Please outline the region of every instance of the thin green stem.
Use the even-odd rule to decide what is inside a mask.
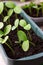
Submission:
[[[32,14],[31,7],[29,8],[30,16]]]
[[[1,14],[2,18],[2,22],[4,17],[4,16],[5,15]]]
[[[43,15],[43,7],[42,9],[42,17]]]
[[[18,28],[17,26],[17,33],[19,29]]]
[[[15,14],[16,20],[18,18],[17,15],[18,14]]]
[[[8,20],[8,24],[10,24],[10,17]]]
[[[38,18],[39,13],[39,9],[37,9],[37,13],[36,15]]]
[[[11,42],[10,37],[8,40],[11,46],[12,46],[12,40]]]
[[[3,19],[4,17],[4,15],[2,14]]]
[[[5,10],[7,13],[7,8],[5,6]]]
[[[15,54],[13,48],[7,43],[5,43],[9,48],[13,54],[14,55]]]
[[[15,14],[16,20],[18,18],[17,14]],[[18,31],[18,26],[17,28],[17,33]]]
[[[19,41],[15,41],[15,43],[18,43],[21,47],[21,42]]]
[[[32,39],[31,35],[27,30],[27,33],[29,36],[30,41],[32,41]]]
[[[33,42],[29,41],[34,47],[35,47],[35,44]]]

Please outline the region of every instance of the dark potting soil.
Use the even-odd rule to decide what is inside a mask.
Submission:
[[[17,30],[12,31],[9,33],[9,37],[11,41],[11,44],[10,43],[8,40],[9,43],[7,44],[11,45],[12,49],[13,47],[15,54],[13,55],[10,49],[4,44],[3,43],[3,47],[4,47],[6,52],[8,56],[9,57],[13,59],[16,59],[28,56],[33,55],[38,53],[43,52],[43,40],[38,37],[33,31],[32,29],[29,31],[28,32],[30,32],[32,39],[31,43],[32,42],[36,45],[34,46],[31,44],[30,43],[30,47],[28,51],[26,52],[24,52],[19,44],[18,44],[14,42],[18,40],[17,34]],[[13,14],[10,18],[10,24],[13,25],[15,18],[16,20],[15,14]],[[27,35],[27,30],[26,32],[23,28],[19,26],[18,29],[24,31],[26,34],[29,40],[30,40],[29,37],[28,33]],[[1,14],[0,16],[0,21],[2,21],[2,17],[3,18]],[[19,19],[23,19],[22,18],[19,14],[18,17]],[[3,15],[5,16],[7,14]],[[5,11],[3,12],[5,13]]]

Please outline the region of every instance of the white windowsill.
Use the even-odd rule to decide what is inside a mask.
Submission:
[[[0,52],[0,65],[6,65],[4,60]]]

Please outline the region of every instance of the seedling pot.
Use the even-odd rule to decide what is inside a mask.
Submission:
[[[31,17],[31,19],[35,22],[43,22],[43,17],[38,17],[34,18],[36,17]]]
[[[43,17],[32,17],[30,16],[33,21],[36,22],[41,22],[39,21],[43,22]],[[25,3],[21,3],[20,6],[23,7],[25,5],[27,5],[31,2],[27,2]],[[38,4],[40,3],[35,3]],[[29,15],[28,13],[27,15]]]
[[[39,65],[43,64],[43,52],[33,55],[26,57],[18,59],[12,59],[8,57],[5,51],[5,50],[1,44],[0,47],[0,51],[3,57],[6,64],[9,65],[25,65],[23,64],[28,65],[26,64],[33,65]]]
[[[41,53],[35,54],[35,55],[30,55],[31,56],[23,57],[23,58],[19,58],[19,59],[12,59],[8,57],[7,53],[6,52],[3,45],[0,44],[0,51],[5,61],[5,62],[7,65],[24,65],[25,64],[25,65],[28,65],[29,64],[29,65],[40,65],[43,64],[43,52],[40,52]],[[41,29],[34,23],[33,20],[30,19],[29,20],[27,14],[22,10],[21,14],[20,15],[21,15],[21,17],[23,17],[26,21],[32,25],[32,29],[34,30],[34,32],[36,32],[37,35],[43,39],[43,31],[41,31]],[[43,22],[41,22],[39,23],[39,22],[37,23],[40,27],[43,26],[43,24],[42,24]],[[31,22],[33,22],[33,24]],[[33,27],[35,28],[33,29]],[[42,30],[43,30],[43,27]],[[29,17],[30,18],[30,17]],[[31,21],[31,22],[30,21]],[[34,26],[35,26],[35,27]],[[37,32],[36,32],[37,31]],[[38,43],[38,42],[37,42]]]

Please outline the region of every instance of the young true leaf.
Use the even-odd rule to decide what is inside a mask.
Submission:
[[[6,43],[6,41],[7,41],[9,37],[7,36],[3,39],[2,44]]]
[[[3,31],[0,30],[0,36],[1,38],[4,34]]]
[[[2,29],[4,25],[3,22],[0,22],[0,29]]]
[[[3,39],[1,37],[0,40],[0,44],[2,44]]]
[[[23,27],[27,25],[26,21],[22,19],[21,18],[19,25]]]
[[[16,29],[16,27],[14,25],[12,28],[12,31]]]
[[[17,32],[17,35],[20,42],[23,41],[27,40],[27,36],[26,36],[25,32],[24,32],[20,30]]]
[[[9,16],[5,16],[3,20],[3,22],[6,22],[9,18]]]
[[[14,12],[18,14],[20,14],[22,10],[21,9],[19,6],[17,6],[14,8]]]
[[[4,3],[2,2],[0,2],[0,15],[3,11],[4,7]]]
[[[7,35],[11,30],[11,25],[7,25],[4,29],[4,35]]]
[[[27,40],[23,42],[22,47],[23,51],[26,51],[24,52],[28,51],[29,47],[29,41]]]
[[[31,25],[29,24],[25,26],[24,29],[26,30],[30,30],[31,29]]]
[[[9,8],[14,8],[15,6],[14,2],[10,1],[9,1],[5,3],[5,6]]]
[[[15,27],[18,27],[19,23],[19,19],[16,19],[14,23]]]
[[[10,17],[13,13],[13,9],[11,9],[9,10],[7,15]]]

